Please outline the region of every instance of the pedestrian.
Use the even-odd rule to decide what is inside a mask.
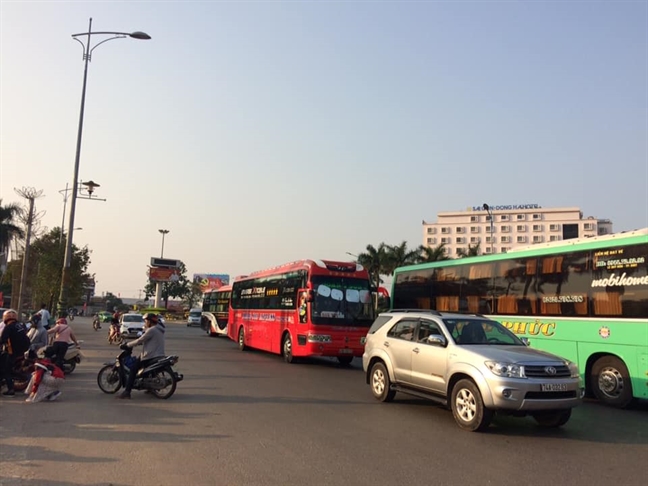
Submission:
[[[41,307],[37,314],[39,314],[43,323],[43,325],[45,328],[49,327],[50,323],[51,316],[49,312],[45,303],[41,303]]]

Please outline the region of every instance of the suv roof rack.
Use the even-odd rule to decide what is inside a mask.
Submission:
[[[429,309],[415,309],[409,308],[411,309],[391,309],[386,312],[390,313],[395,312],[401,312],[406,313],[413,312],[428,313],[439,316],[443,315],[438,311]]]

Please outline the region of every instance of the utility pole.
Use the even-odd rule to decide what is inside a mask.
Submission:
[[[17,308],[19,315],[19,320],[22,320],[22,312],[23,298],[28,270],[29,255],[30,249],[30,243],[33,223],[35,218],[34,215],[34,209],[35,199],[39,198],[44,191],[29,187],[24,187],[21,189],[14,188],[15,193],[28,200],[28,213],[26,221],[27,226],[25,248],[23,258]]]

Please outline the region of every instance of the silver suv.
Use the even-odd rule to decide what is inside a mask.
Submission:
[[[366,379],[376,399],[386,402],[393,400],[396,391],[433,400],[450,407],[459,427],[471,431],[480,431],[488,427],[496,411],[522,416],[531,414],[542,427],[560,427],[569,420],[572,408],[580,404],[583,394],[577,365],[555,355],[530,348],[510,331],[497,322],[478,315],[454,314],[423,310],[396,310],[380,314],[367,334],[363,363]]]

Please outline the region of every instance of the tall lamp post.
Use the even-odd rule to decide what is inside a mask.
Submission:
[[[170,231],[166,229],[161,229],[157,230],[162,234],[162,241],[161,254],[161,258],[163,258],[164,252],[164,245],[165,235],[169,233]]]
[[[73,34],[72,38],[80,43],[83,49],[84,70],[81,101],[73,179],[70,204],[70,212],[64,260],[62,272],[61,285],[58,304],[58,311],[61,312],[67,308],[68,291],[70,274],[69,273],[71,261],[73,242],[74,223],[77,195],[77,190],[79,183],[79,167],[83,126],[85,101],[87,80],[88,67],[92,53],[96,47],[110,40],[128,37],[141,40],[147,40],[152,38],[148,34],[138,31],[130,33],[108,31],[92,32],[92,18],[90,18],[88,32],[85,33]],[[113,36],[102,40],[93,46],[91,46],[92,35]],[[79,38],[88,37],[85,43]]]
[[[494,242],[493,238],[494,224],[492,211],[488,204],[484,203],[483,208],[489,216],[490,220],[490,241],[491,255],[494,254],[494,245],[493,247]],[[495,312],[495,279],[494,272],[491,268],[492,273],[491,284],[491,312]]]

